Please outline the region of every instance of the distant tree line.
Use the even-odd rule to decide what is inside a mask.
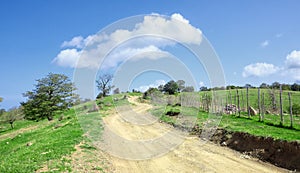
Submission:
[[[152,93],[156,92],[157,91],[167,94],[172,95],[182,92],[194,92],[194,87],[192,86],[186,86],[185,81],[183,80],[178,80],[175,82],[174,80],[170,80],[170,81],[163,85],[160,85],[156,88],[151,87],[145,92],[144,93],[143,97],[146,98]],[[136,91],[135,89],[134,91]]]
[[[252,86],[251,84],[246,84],[243,86],[227,85],[229,86],[223,87],[217,87],[209,88],[205,86],[200,87],[200,91],[220,90],[239,89],[247,88],[251,88],[272,89],[280,89],[280,85],[282,88],[282,90],[296,91],[300,91],[300,84],[296,83],[292,84],[288,84],[276,82],[271,83],[273,84],[262,83],[259,87]]]

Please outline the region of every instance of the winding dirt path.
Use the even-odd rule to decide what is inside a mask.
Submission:
[[[279,168],[270,164],[262,162],[256,159],[244,157],[242,154],[227,148],[216,145],[210,142],[205,142],[196,137],[183,135],[178,131],[168,125],[154,121],[149,116],[146,111],[152,107],[148,104],[140,103],[136,101],[137,97],[132,97],[127,100],[135,105],[130,109],[120,109],[111,115],[104,118],[104,128],[103,141],[98,144],[106,152],[110,154],[109,159],[114,168],[112,172],[123,173],[179,173],[187,172],[185,173],[216,172],[289,172],[287,170]],[[140,123],[139,118],[145,120],[149,123]]]

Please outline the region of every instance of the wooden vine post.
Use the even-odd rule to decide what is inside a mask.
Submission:
[[[232,105],[232,99],[231,90],[229,88],[229,104]]]
[[[283,111],[282,98],[282,85],[280,85],[280,95],[279,93],[280,99],[280,125],[283,126],[283,120],[284,122],[283,115]]]
[[[240,99],[238,89],[236,90],[237,94],[236,92],[237,96],[237,103],[238,115],[240,118]]]
[[[293,116],[292,105],[291,94],[292,93],[288,92],[289,105],[290,111],[290,127],[293,128]]]
[[[258,111],[259,117],[259,121],[262,121],[261,110],[260,96],[260,88],[258,88]]]
[[[246,90],[246,94],[247,104],[247,108],[248,118],[250,118],[250,114],[249,103],[249,87],[247,87]]]
[[[262,95],[261,108],[262,110],[261,111],[262,121],[264,121],[265,108],[265,104],[264,101],[265,103],[264,98],[264,94],[265,94],[263,91]]]

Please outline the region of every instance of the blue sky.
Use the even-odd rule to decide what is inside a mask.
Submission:
[[[271,83],[275,81],[290,83],[300,80],[300,16],[299,11],[300,1],[294,0],[267,0],[225,1],[201,1],[197,0],[185,1],[160,1],[156,0],[146,1],[139,0],[123,1],[119,0],[101,1],[55,0],[43,1],[33,0],[23,1],[5,0],[0,2],[0,19],[1,23],[0,36],[1,77],[0,94],[4,99],[0,106],[7,109],[13,106],[18,106],[20,101],[24,100],[22,93],[32,89],[36,79],[43,77],[50,72],[67,74],[72,79],[74,68],[57,64],[53,61],[58,54],[66,48],[61,45],[79,36],[85,38],[94,34],[108,25],[120,19],[136,15],[156,13],[169,16],[175,13],[180,15],[189,22],[192,26],[201,30],[203,34],[213,46],[219,57],[224,70],[227,84],[243,85],[247,83],[258,85],[263,82]],[[145,86],[153,84],[158,81],[153,81],[153,75],[148,75],[144,81],[139,77],[133,87]],[[197,83],[208,85],[207,78],[196,78]],[[168,80],[163,75],[159,74],[157,80]]]

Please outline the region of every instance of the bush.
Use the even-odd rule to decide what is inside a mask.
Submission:
[[[298,104],[293,104],[292,109],[293,114],[298,116],[300,113],[300,105]]]

